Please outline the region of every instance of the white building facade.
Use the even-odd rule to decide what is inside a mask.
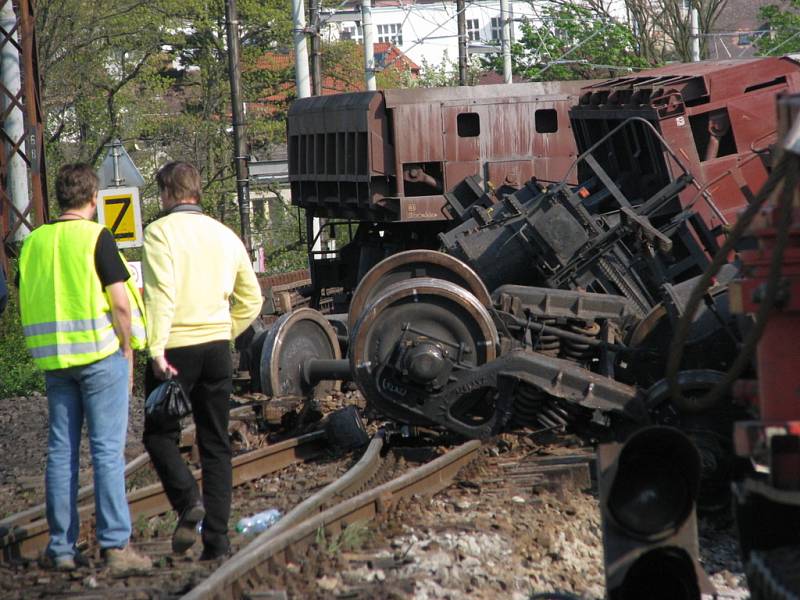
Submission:
[[[432,3],[406,3],[390,6],[373,5],[372,16],[374,28],[374,38],[376,42],[390,42],[396,46],[418,65],[438,66],[445,60],[458,61],[458,39],[456,3],[448,0]],[[493,43],[499,46],[501,37],[500,1],[495,0],[468,2],[465,10],[468,50],[478,51]],[[512,39],[518,39],[521,34],[520,26],[523,19],[535,21],[537,16],[530,2],[514,2],[509,0]],[[363,37],[360,21],[330,24],[326,33],[328,39],[352,39],[362,43]]]
[[[375,42],[391,42],[418,65],[438,66],[445,60],[457,63],[458,55],[457,5],[453,0],[391,1],[373,0],[372,15]],[[468,53],[482,53],[492,50],[491,45],[500,45],[502,24],[499,0],[467,0],[465,12]],[[541,21],[542,7],[548,2],[520,1],[509,0],[511,41],[521,37],[521,24],[526,21],[539,25]],[[328,40],[351,39],[362,43],[363,37],[360,20],[330,24],[325,33]],[[358,12],[358,5],[351,4],[347,10]],[[623,3],[611,0],[610,4]],[[624,7],[620,16],[624,18]]]

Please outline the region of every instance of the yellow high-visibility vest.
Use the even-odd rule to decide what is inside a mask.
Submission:
[[[26,343],[37,366],[45,370],[59,369],[90,364],[110,355],[119,349],[119,341],[113,328],[110,301],[96,273],[95,260],[95,248],[103,226],[90,220],[76,220],[41,226],[32,232],[25,241],[19,259],[20,281],[20,312]],[[146,345],[144,307],[141,297],[130,276],[125,285],[131,307],[132,325],[131,347],[142,350]]]

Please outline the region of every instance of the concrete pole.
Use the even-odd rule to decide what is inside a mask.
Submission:
[[[320,23],[319,17],[320,5],[320,0],[310,0],[310,16],[311,38],[311,67],[312,95],[322,95],[321,54]]]
[[[459,85],[463,86],[467,86],[467,40],[465,6],[465,0],[456,0],[457,18],[458,40],[458,61]]]
[[[303,0],[292,0],[293,29],[294,33],[296,84],[298,98],[311,97],[308,55],[306,42],[305,21],[305,10]]]
[[[374,61],[374,31],[371,10],[371,0],[361,0],[363,38],[364,42],[365,70],[366,85],[367,89],[372,91],[376,90],[375,66]]]
[[[500,0],[501,36],[501,40],[503,60],[503,64],[504,82],[508,84],[512,82],[512,69],[510,47],[510,19],[509,0]]]
[[[700,46],[699,23],[699,11],[694,7],[691,11],[691,17],[690,26],[691,30],[690,34],[691,46],[691,56],[692,62],[700,62]]]
[[[241,98],[241,89],[239,58],[239,35],[238,31],[239,21],[235,0],[226,0],[226,16],[228,55],[234,140],[234,158],[240,219],[241,237],[247,251],[252,260],[253,253],[251,233],[250,216],[249,173],[244,108]]]
[[[25,162],[18,152],[12,153],[12,144],[6,143],[5,152],[7,160],[7,192],[13,205],[23,215],[30,205],[27,170]],[[8,42],[3,44],[0,56],[0,71],[3,85],[13,97],[19,97],[21,89],[20,64],[20,56],[14,44]],[[9,139],[16,141],[24,138],[25,131],[23,114],[19,107],[14,107],[9,112],[3,124],[3,128]],[[3,4],[0,14],[0,25],[7,33],[15,28],[17,20],[13,7],[12,0],[0,0]],[[14,241],[22,241],[31,231],[23,222],[14,234]],[[10,103],[9,98],[4,94],[1,108],[5,113]],[[18,219],[12,211],[9,224],[12,228]],[[20,147],[20,151],[27,155],[25,142]],[[18,35],[15,31],[12,37],[18,42]]]

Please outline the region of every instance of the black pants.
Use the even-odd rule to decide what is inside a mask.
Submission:
[[[228,433],[230,395],[232,391],[232,371],[231,354],[228,341],[215,341],[198,345],[167,349],[164,356],[178,371],[177,377],[191,401],[203,476],[203,502],[206,513],[203,523],[202,534],[204,546],[213,551],[223,551],[228,549],[227,531],[230,514],[232,479],[231,451]],[[153,419],[146,416],[143,441],[172,506],[179,513],[200,500],[200,495],[197,484],[179,451],[180,419]],[[147,396],[160,383],[152,369],[152,363],[148,361],[145,377],[145,392]]]

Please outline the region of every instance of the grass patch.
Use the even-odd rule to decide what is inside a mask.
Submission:
[[[372,532],[369,527],[368,521],[356,521],[348,525],[339,533],[328,538],[324,528],[320,527],[317,531],[315,542],[320,549],[331,557],[335,556],[341,552],[353,551],[362,548],[372,536]]]

